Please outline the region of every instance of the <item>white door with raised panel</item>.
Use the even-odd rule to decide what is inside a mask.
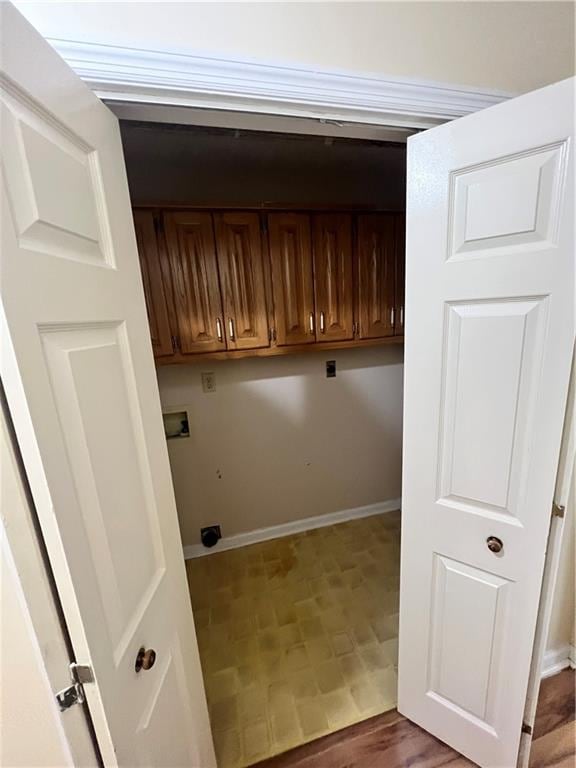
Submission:
[[[11,6],[3,2],[1,94],[2,163],[1,374],[77,660],[92,666],[96,682],[84,687],[105,765],[208,768],[215,763],[165,442],[117,120]],[[135,663],[140,647],[156,650],[155,665],[137,672]]]
[[[574,234],[573,151],[574,81],[570,79],[408,139],[408,170],[403,502],[400,619],[399,711],[485,768],[513,768],[516,764],[539,599],[574,340]]]

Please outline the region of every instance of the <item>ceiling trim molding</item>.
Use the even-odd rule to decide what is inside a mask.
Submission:
[[[379,125],[427,128],[507,100],[513,95],[504,92],[396,78],[332,71],[324,71],[236,60],[171,53],[54,39],[48,39],[53,47],[100,98],[112,102],[131,102],[262,113]]]

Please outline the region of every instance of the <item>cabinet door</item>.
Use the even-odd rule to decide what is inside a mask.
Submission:
[[[252,349],[270,346],[263,255],[259,217],[257,213],[232,212],[215,214],[215,222],[219,268],[221,280],[226,334],[228,349]]]
[[[155,358],[173,355],[172,336],[169,321],[165,288],[162,276],[158,238],[158,228],[154,213],[149,210],[133,210],[134,222],[149,325],[153,351]]]
[[[353,339],[353,286],[351,216],[343,214],[320,214],[313,217],[314,280],[315,284],[317,342],[349,340]]]
[[[314,296],[312,253],[309,214],[278,213],[268,215],[268,223],[277,345],[281,346],[295,344],[315,343]]]
[[[404,304],[405,282],[405,214],[396,214],[395,230],[396,252],[396,280],[395,303],[396,308],[395,315],[395,335],[400,336],[404,336]]]
[[[173,283],[176,320],[178,328],[179,344],[182,355],[225,350],[224,323],[212,219],[211,213],[186,211],[164,213],[164,219]]]
[[[362,339],[380,338],[394,335],[395,307],[395,265],[396,259],[395,216],[391,214],[365,214],[357,217],[357,307],[358,337]]]

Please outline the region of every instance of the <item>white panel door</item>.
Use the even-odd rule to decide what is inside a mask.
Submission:
[[[512,768],[516,763],[537,613],[574,340],[573,122],[575,81],[568,80],[408,139],[408,159],[404,443],[399,685],[399,711],[482,766]]]
[[[117,120],[9,4],[2,4],[2,62],[1,83],[2,172],[1,373],[78,662],[92,665],[97,682],[84,688],[106,765],[211,767],[215,764],[165,442]],[[135,663],[140,647],[155,649],[157,662],[149,669],[136,672]]]

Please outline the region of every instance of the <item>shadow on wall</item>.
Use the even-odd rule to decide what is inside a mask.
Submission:
[[[286,203],[307,205],[368,205],[391,210],[405,210],[406,145],[395,144],[284,134],[129,122],[122,121],[121,130],[132,203],[168,202],[192,205],[212,201],[218,204],[252,205],[264,203],[281,205]]]
[[[224,536],[400,497],[401,481],[402,391],[402,347],[376,347],[282,358],[263,358],[159,368],[158,376],[163,406],[185,406],[189,412],[190,438],[169,442],[169,454],[184,545],[198,543],[200,527],[219,522]],[[201,390],[201,372],[212,371],[216,374],[216,391],[208,394]],[[326,360],[337,360],[337,378],[326,378]]]

